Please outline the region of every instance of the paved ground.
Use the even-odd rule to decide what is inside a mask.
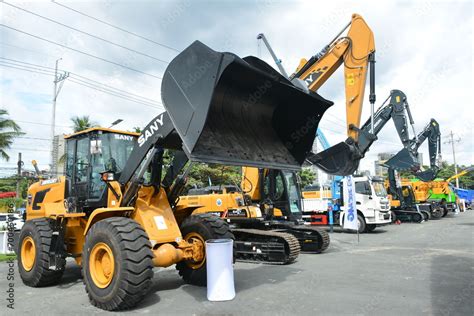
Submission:
[[[361,235],[359,244],[356,235],[334,231],[329,251],[320,255],[301,255],[295,264],[284,266],[276,266],[236,263],[235,268],[236,298],[229,302],[211,303],[206,300],[206,289],[183,284],[175,269],[156,269],[153,288],[141,305],[131,312],[168,315],[287,315],[291,314],[354,315],[473,315],[474,263],[473,240],[474,210],[422,224],[405,224],[381,228],[368,235]],[[82,314],[105,313],[89,304],[82,282],[79,268],[70,263],[61,285],[38,289],[25,287],[17,274],[14,282],[15,296],[15,312],[19,314]],[[0,266],[0,291],[5,298],[1,299],[0,314],[4,314],[6,307],[7,274],[8,266],[4,261]]]

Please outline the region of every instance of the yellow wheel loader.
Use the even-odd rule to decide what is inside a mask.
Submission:
[[[311,126],[311,132],[296,141],[289,135],[305,124],[307,117],[320,117],[332,103],[313,93],[309,94],[300,90],[262,61],[254,57],[242,59],[233,54],[216,52],[197,40],[171,61],[164,74],[161,89],[162,100],[166,110],[151,121],[140,135],[101,128],[92,128],[66,137],[67,153],[66,175],[55,179],[40,180],[28,189],[27,220],[20,233],[18,255],[19,272],[24,283],[36,287],[59,283],[66,266],[66,257],[72,258],[82,267],[84,284],[91,303],[105,310],[123,310],[137,305],[148,292],[153,274],[152,267],[166,267],[175,264],[185,282],[200,285],[206,285],[205,241],[209,239],[233,237],[226,222],[210,214],[192,215],[193,208],[183,209],[178,215],[173,208],[181,182],[173,166],[164,171],[163,154],[165,149],[177,149],[190,160],[238,165],[295,170],[299,169],[312,145],[317,125]]]
[[[242,181],[240,187],[230,185],[224,186],[216,186],[199,189],[191,189],[186,196],[181,196],[176,206],[176,212],[180,212],[181,208],[197,207],[192,214],[213,213],[226,220],[231,226],[231,230],[235,237],[235,256],[237,260],[248,262],[261,262],[281,264],[291,263],[296,259],[300,251],[315,253],[320,253],[327,249],[330,241],[329,234],[323,230],[305,225],[302,216],[302,206],[300,185],[296,173],[289,171],[244,167],[242,171]]]

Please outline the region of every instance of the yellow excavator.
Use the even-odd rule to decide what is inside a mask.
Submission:
[[[264,70],[272,68],[254,56],[242,59],[231,53],[216,52],[197,40],[173,59],[165,71],[161,87],[161,95],[166,111],[159,114],[138,134],[103,128],[93,128],[66,136],[66,175],[57,178],[42,180],[29,186],[26,221],[19,235],[18,258],[19,274],[26,285],[36,287],[58,284],[66,267],[66,258],[73,258],[82,268],[83,280],[90,302],[103,310],[123,310],[138,305],[150,288],[154,267],[166,267],[174,264],[185,281],[192,284],[206,285],[205,240],[219,238],[234,238],[226,222],[210,214],[192,215],[194,207],[183,209],[177,214],[173,209],[184,181],[177,174],[183,166],[176,158],[169,167],[162,161],[165,149],[179,150],[177,156],[187,160],[279,169],[298,170],[311,148],[315,133],[308,134],[303,140],[295,141],[289,135],[305,124],[307,117],[320,116],[333,103],[316,94],[303,92],[278,73]]]
[[[242,178],[240,186],[234,185],[211,186],[197,189],[190,189],[186,195],[180,197],[176,207],[176,212],[179,213],[181,208],[197,207],[192,214],[207,213],[213,213],[226,220],[231,225],[231,230],[235,237],[235,256],[237,260],[248,262],[261,262],[277,264],[285,264],[293,262],[301,251],[315,253],[321,253],[328,248],[330,241],[327,231],[304,225],[302,217],[302,205],[300,184],[296,172],[248,167],[242,167]]]

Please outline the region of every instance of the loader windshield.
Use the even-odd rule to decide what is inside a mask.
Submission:
[[[107,171],[115,172],[117,178],[118,178],[126,163],[132,151],[135,141],[135,137],[116,133],[104,133],[98,135],[90,141],[90,148],[92,169],[91,178],[90,198],[99,198],[105,188],[106,184],[100,179],[100,173]]]

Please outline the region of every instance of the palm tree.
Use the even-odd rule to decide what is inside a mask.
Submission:
[[[13,120],[7,118],[4,116],[8,115],[8,111],[4,109],[0,109],[0,156],[4,159],[8,161],[10,157],[5,150],[9,149],[12,144],[15,137],[26,134],[21,131],[20,126],[16,124]]]
[[[89,117],[90,116],[85,115],[83,116],[76,116],[71,118],[71,120],[73,124],[73,128],[74,132],[77,132],[85,130],[89,128],[91,128],[97,125],[96,123],[91,121]]]

